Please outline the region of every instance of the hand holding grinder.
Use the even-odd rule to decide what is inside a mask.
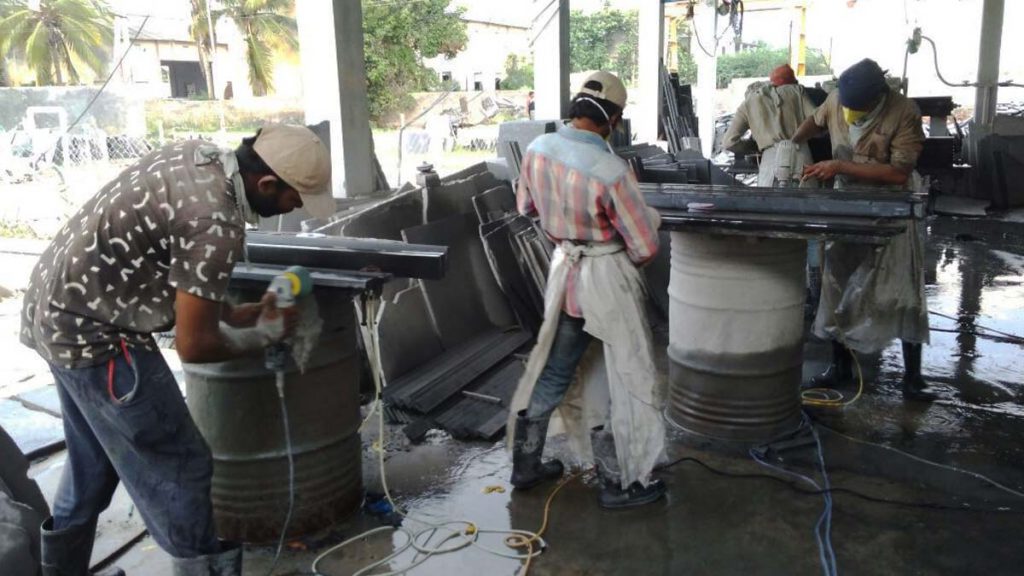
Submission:
[[[292,266],[273,279],[268,286],[267,292],[274,295],[276,307],[280,310],[292,308],[295,304],[297,298],[311,293],[313,283],[309,272],[301,266]],[[274,371],[283,371],[287,364],[290,353],[289,345],[284,341],[277,341],[267,347],[265,353],[265,365],[267,369]]]

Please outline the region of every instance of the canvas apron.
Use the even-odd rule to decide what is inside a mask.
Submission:
[[[535,384],[546,364],[557,331],[570,270],[576,266],[579,303],[585,323],[584,330],[601,343],[605,369],[601,375],[592,371],[597,364],[587,362],[591,371],[581,364],[580,372],[553,416],[549,436],[564,430],[579,462],[585,464],[593,462],[589,429],[609,422],[614,437],[622,485],[627,486],[636,480],[647,485],[654,466],[663,455],[665,436],[658,396],[660,377],[655,367],[652,340],[646,318],[646,296],[642,275],[626,254],[621,244],[600,244],[578,245],[564,241],[555,251],[546,287],[544,321],[513,399],[508,428],[508,438],[513,439],[516,413],[527,408]]]

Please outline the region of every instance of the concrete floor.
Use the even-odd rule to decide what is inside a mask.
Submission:
[[[569,484],[555,497],[546,534],[548,549],[531,563],[531,575],[632,574],[821,574],[814,529],[823,508],[823,496],[799,494],[781,482],[760,478],[730,478],[714,474],[692,462],[683,462],[659,473],[669,486],[669,498],[642,509],[609,513],[596,506],[596,490],[577,480]],[[957,510],[938,510],[864,501],[842,492],[834,494],[831,536],[840,573],[855,574],[1021,574],[1024,561],[1024,500],[998,491],[977,478],[936,468],[876,447],[859,444],[820,428],[824,456],[833,485],[878,497],[951,506]],[[982,473],[1018,491],[1024,491],[1024,365],[1023,345],[960,333],[935,332],[925,354],[925,370],[943,396],[933,404],[905,404],[898,393],[902,364],[897,343],[874,358],[862,358],[866,379],[864,397],[843,411],[813,410],[809,416],[848,435],[909,451],[919,456]],[[423,445],[407,446],[397,430],[390,430],[386,470],[393,496],[410,514],[404,525],[415,532],[426,527],[416,520],[466,519],[485,529],[539,529],[550,485],[525,493],[513,493],[507,482],[511,466],[502,444],[465,443],[432,434]],[[960,324],[934,315],[933,327],[980,331],[979,325],[1024,335],[1024,225],[990,220],[931,219],[927,287],[930,310],[964,318]],[[290,544],[274,574],[309,574],[313,558],[333,544],[380,524],[379,518],[360,514],[326,532]],[[435,556],[408,573],[422,575],[475,574],[512,575],[521,571],[521,561],[501,558],[474,546],[455,553]],[[739,450],[713,445],[671,430],[669,459],[690,455],[721,471],[749,474],[768,472]],[[388,532],[328,557],[319,569],[324,574],[349,574],[402,545],[405,536]],[[146,536],[115,561],[130,574],[170,575],[169,558]],[[786,452],[779,465],[819,479],[813,449]],[[270,546],[246,548],[246,574],[265,574],[274,553]],[[824,366],[826,346],[810,340],[804,374],[812,374]],[[380,478],[372,452],[365,452],[364,478],[370,492],[380,492]],[[500,536],[482,532],[477,543],[505,553]],[[392,571],[408,565],[415,556],[409,550],[388,564]]]

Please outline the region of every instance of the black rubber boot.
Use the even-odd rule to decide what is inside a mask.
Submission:
[[[108,568],[96,573],[90,573],[89,568],[96,528],[96,519],[85,525],[58,530],[53,530],[53,517],[44,521],[41,527],[41,567],[43,576],[87,576],[91,574],[95,576],[125,576],[124,571],[116,567]]]
[[[850,381],[853,377],[851,354],[850,350],[837,341],[832,341],[832,356],[831,363],[826,371],[816,376],[811,379],[810,386],[816,388],[833,388]]]
[[[929,402],[935,400],[937,396],[929,389],[929,384],[924,379],[921,372],[923,346],[919,343],[911,343],[903,341],[902,349],[905,371],[902,383],[902,392],[905,399],[909,400]]]
[[[525,417],[525,410],[518,412],[513,447],[513,470],[510,482],[518,490],[527,490],[543,482],[561,477],[564,471],[564,465],[556,459],[543,463],[541,459],[545,442],[549,418],[530,419]]]
[[[236,543],[221,542],[222,549],[220,553],[190,558],[172,558],[173,576],[242,576],[242,546]]]
[[[637,482],[632,483],[627,490],[622,489],[618,483],[604,486],[599,495],[599,504],[602,508],[611,509],[620,509],[640,506],[655,502],[664,496],[667,491],[665,484],[660,480],[655,479],[650,481],[646,487]]]
[[[639,506],[655,502],[666,494],[666,487],[661,480],[653,480],[645,487],[638,482],[634,482],[628,489],[622,490],[621,485],[621,475],[613,435],[602,426],[591,429],[591,442],[594,459],[601,485],[598,500],[600,506],[607,509],[619,509]]]

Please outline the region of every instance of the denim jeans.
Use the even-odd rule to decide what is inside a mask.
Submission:
[[[178,558],[189,558],[218,552],[220,548],[215,535],[210,492],[213,467],[211,452],[191,418],[174,377],[160,353],[128,349],[113,360],[112,379],[108,363],[88,368],[68,369],[50,364],[56,380],[62,408],[67,450],[67,458],[52,510],[55,531],[92,522],[108,506],[119,481],[123,482],[154,540],[171,555]]]
[[[526,413],[527,418],[548,418],[565,397],[566,393],[574,378],[576,369],[582,357],[594,337],[583,330],[584,322],[582,318],[571,317],[563,312],[560,317],[555,337],[545,365],[534,387]]]

